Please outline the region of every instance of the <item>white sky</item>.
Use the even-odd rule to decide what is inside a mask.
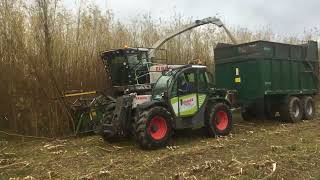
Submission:
[[[302,35],[304,31],[315,27],[320,29],[320,0],[239,0],[93,0],[102,10],[111,9],[114,13],[116,18],[120,19],[122,21],[127,21],[132,17],[140,14],[151,13],[152,17],[157,18],[162,18],[167,19],[175,13],[179,13],[185,17],[194,17],[194,19],[198,19],[217,15],[222,18],[225,24],[232,26],[246,27],[253,30],[269,27],[276,33],[287,35]],[[66,4],[69,8],[73,9],[74,0],[67,0]]]

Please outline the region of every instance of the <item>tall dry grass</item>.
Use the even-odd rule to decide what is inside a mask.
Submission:
[[[117,21],[111,11],[103,12],[96,6],[78,3],[76,14],[67,11],[59,0],[1,0],[0,5],[0,123],[0,128],[23,134],[53,137],[72,133],[74,125],[64,102],[59,98],[64,91],[77,89],[86,90],[96,89],[100,90],[107,89],[110,85],[98,53],[111,48],[120,48],[126,45],[134,47],[149,47],[159,38],[192,20],[179,15],[173,15],[169,21],[157,20],[147,14],[138,16],[125,23]],[[208,25],[185,33],[167,42],[163,48],[168,49],[168,58],[170,63],[183,64],[189,60],[201,57],[211,68],[213,63],[213,48],[219,42],[230,42],[222,30],[212,25]],[[260,39],[282,41],[296,43],[301,40],[293,37],[279,37],[269,29],[253,32],[245,28],[231,27],[232,31],[240,43]],[[312,39],[320,32],[316,29],[305,33],[304,39]]]

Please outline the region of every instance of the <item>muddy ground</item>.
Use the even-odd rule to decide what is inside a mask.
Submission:
[[[133,140],[128,140],[113,144],[104,143],[99,136],[93,136],[59,140],[43,140],[27,139],[9,140],[8,136],[0,135],[0,179],[14,178],[19,179],[125,179],[283,179],[320,179],[320,118],[310,121],[306,121],[296,124],[287,124],[275,121],[260,121],[253,123],[243,121],[239,115],[235,113],[233,133],[229,136],[221,138],[208,138],[202,133],[198,131],[177,132],[170,146],[159,150],[149,151],[140,150]]]

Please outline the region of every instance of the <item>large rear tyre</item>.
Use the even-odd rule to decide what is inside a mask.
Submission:
[[[282,109],[280,113],[281,119],[283,119],[285,122],[294,123],[301,121],[303,113],[302,103],[301,102],[299,98],[294,96],[290,96],[282,107]]]
[[[310,96],[305,96],[307,97],[303,97],[302,100],[303,116],[301,117],[305,120],[310,120],[314,118],[316,110],[315,105],[315,103],[312,97]]]
[[[224,136],[228,135],[231,131],[232,127],[232,114],[229,107],[226,104],[222,103],[215,103],[217,104],[213,104],[207,109],[206,127],[208,134],[211,137],[220,136]]]
[[[141,147],[141,148],[146,149],[154,149],[166,146],[169,142],[172,136],[172,122],[173,122],[171,114],[166,108],[160,106],[156,106],[144,111],[144,112],[137,113],[138,118],[136,118],[135,127],[136,135],[136,139]]]

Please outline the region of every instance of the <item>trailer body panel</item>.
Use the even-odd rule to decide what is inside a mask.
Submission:
[[[237,100],[240,105],[245,107],[252,106],[257,106],[257,104],[263,104],[266,98],[283,100],[281,97],[293,95],[301,96],[306,95],[314,95],[318,92],[319,72],[318,49],[317,42],[310,41],[306,44],[298,45],[294,45],[264,41],[256,41],[248,43],[236,45],[218,45],[215,49],[215,84],[217,88],[224,88],[237,91]]]

